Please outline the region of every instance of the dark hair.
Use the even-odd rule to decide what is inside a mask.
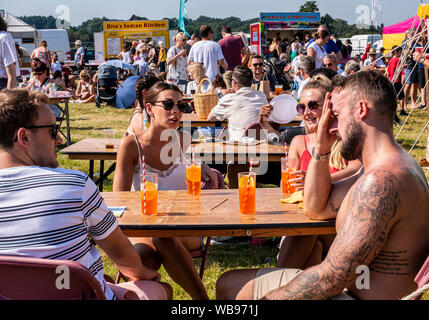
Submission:
[[[160,81],[160,82],[155,83],[147,92],[145,96],[143,101],[144,105],[144,109],[147,106],[145,105],[149,103],[154,105],[159,94],[160,93],[167,90],[172,90],[178,92],[181,96],[181,92],[179,88],[175,85],[168,83]]]
[[[368,71],[361,71],[346,77],[336,78],[332,84],[334,88],[340,91],[349,89],[355,100],[362,99],[369,101],[377,113],[382,116],[388,116],[393,126],[393,121],[397,106],[397,99],[394,87],[387,77],[376,71],[370,70]]]
[[[41,73],[45,72],[47,76],[48,74],[49,76],[49,69],[46,64],[42,61],[38,60],[40,61],[35,61],[33,66],[32,69],[33,72]]]
[[[130,51],[131,54],[134,55],[136,54],[136,50],[133,46]]]
[[[330,80],[332,80],[332,78],[338,74],[338,73],[333,70],[329,68],[320,68],[312,71],[310,75],[311,78],[316,77],[314,76],[319,75],[321,74],[325,76]]]
[[[47,45],[47,43],[44,39],[42,42],[41,40],[41,46],[45,47],[46,49]]]
[[[258,55],[254,55],[250,58],[253,59],[263,59],[262,56]]]
[[[230,27],[228,26],[223,26],[221,30],[222,33],[230,33],[232,32]]]
[[[202,38],[207,38],[211,32],[212,33],[213,33],[212,28],[210,26],[206,25],[202,25],[200,28],[200,34]]]
[[[237,83],[239,88],[246,87],[251,87],[253,80],[253,74],[251,70],[248,67],[244,66],[236,66],[234,69],[232,79]]]
[[[62,72],[60,70],[56,70],[53,75],[54,80],[55,79],[60,78],[62,78]]]
[[[142,109],[144,108],[143,99],[143,90],[149,90],[152,86],[158,82],[159,82],[163,81],[154,75],[150,74],[146,74],[138,79],[135,86],[136,96],[136,98],[139,103],[139,104]]]
[[[0,31],[7,31],[8,27],[7,23],[1,16],[0,18]]]
[[[41,103],[47,103],[48,101],[46,95],[40,92],[34,92],[24,89],[5,89],[0,92],[0,148],[12,148],[14,139],[17,131],[21,128],[30,126],[37,120],[38,114],[37,110]]]
[[[213,87],[215,88],[220,87],[223,89],[227,89],[227,86],[223,78],[218,74],[217,74],[214,79],[213,83]]]

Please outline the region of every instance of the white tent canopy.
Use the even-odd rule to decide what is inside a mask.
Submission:
[[[7,12],[5,12],[4,20],[5,20],[8,25],[8,32],[10,32],[13,37],[20,37],[30,35],[34,36],[36,31],[37,31],[34,27],[17,18],[11,14]]]

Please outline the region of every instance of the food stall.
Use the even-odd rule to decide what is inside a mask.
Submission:
[[[296,13],[260,13],[260,21],[250,25],[250,50],[260,55],[265,56],[269,54],[269,45],[274,38],[286,39],[290,44],[294,39],[297,34],[303,41],[305,35],[314,33],[320,24],[321,17],[319,12],[309,13],[304,13],[298,12]]]
[[[132,43],[132,41],[137,41],[141,40],[146,42],[153,41],[157,43],[162,40],[167,48],[170,46],[170,37],[168,20],[142,20],[140,21],[112,21],[104,22],[103,40],[104,42],[104,56],[105,60],[116,57],[122,50],[123,45],[126,43]]]

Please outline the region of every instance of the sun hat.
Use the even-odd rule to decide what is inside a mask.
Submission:
[[[371,48],[368,54],[371,55],[377,55],[377,53],[375,49],[373,48]]]

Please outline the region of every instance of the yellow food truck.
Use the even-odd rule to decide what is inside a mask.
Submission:
[[[96,60],[108,60],[112,58],[116,58],[121,51],[125,43],[130,43],[141,40],[145,42],[153,41],[156,43],[163,40],[165,45],[168,49],[170,45],[170,36],[168,20],[140,20],[138,21],[110,21],[104,22],[104,31],[100,33],[94,34]]]

